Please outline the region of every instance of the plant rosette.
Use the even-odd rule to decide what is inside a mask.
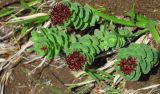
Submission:
[[[117,73],[121,75],[124,79],[128,80],[132,80],[134,81],[139,79],[141,75],[142,74],[146,74],[150,72],[152,68],[158,64],[158,56],[159,58],[158,51],[156,49],[152,49],[146,45],[144,44],[130,44],[128,48],[121,48],[118,53],[116,57],[116,61],[114,66],[116,71],[117,71]]]
[[[66,56],[66,63],[71,70],[74,71],[85,70],[89,63],[90,64],[92,61],[93,63],[93,59],[94,57],[90,54],[85,54],[79,51],[75,51]]]
[[[59,25],[67,27],[72,26],[74,26],[76,30],[77,29],[83,30],[86,29],[88,27],[95,26],[95,23],[99,21],[99,16],[95,15],[95,13],[90,10],[87,6],[84,6],[84,7],[78,3],[73,3],[69,1],[65,0],[64,0],[60,2],[55,4],[52,9],[50,13],[50,17],[53,24],[54,25]]]

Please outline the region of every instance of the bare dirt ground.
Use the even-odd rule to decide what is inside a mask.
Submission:
[[[102,6],[106,8],[106,11],[105,12],[109,14],[112,14],[118,16],[126,15],[126,13],[134,7],[136,11],[143,15],[146,15],[144,16],[154,19],[158,19],[156,20],[160,19],[160,0],[113,0],[115,1],[111,0],[73,0],[71,1],[77,2],[81,2],[83,4],[88,3],[88,4],[93,6],[96,7]]]
[[[46,64],[42,67],[36,70],[34,73],[28,74],[29,73],[34,69],[34,66],[38,66],[36,65],[40,62],[37,62],[37,64],[31,64],[23,65],[19,65],[15,67],[11,76],[8,82],[8,84],[5,88],[5,94],[53,94],[53,93],[48,91],[48,88],[45,88],[44,84],[45,85],[49,85],[54,87],[62,91],[61,93],[64,94],[68,94],[67,90],[66,92],[66,88],[65,84],[70,83],[71,83],[75,80],[73,76],[70,73],[68,68],[61,68],[57,69],[51,65],[54,64],[55,66],[55,62],[49,63],[51,64]]]

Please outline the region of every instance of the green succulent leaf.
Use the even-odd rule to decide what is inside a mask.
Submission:
[[[73,3],[69,1],[62,1],[60,2],[66,5],[67,5],[70,10],[71,14],[69,18],[64,22],[62,26],[64,25],[66,27],[73,27],[73,25],[75,29],[83,30],[89,27],[94,26],[95,26],[95,25],[99,20],[99,16],[97,15],[86,6],[82,6],[81,4],[77,3]]]
[[[150,47],[145,44],[130,44],[128,48],[121,48],[118,53],[116,57],[117,61],[115,64],[115,69],[117,72],[118,73],[127,80],[132,80],[134,81],[139,79],[141,75],[141,74],[145,74],[149,73],[150,70],[157,64],[158,56],[158,51],[154,50],[156,49],[151,49]],[[128,74],[124,74],[123,71],[125,72],[126,71],[131,72]],[[123,69],[121,70],[120,71],[120,66]],[[131,69],[134,68],[134,71]],[[134,67],[135,65],[136,63],[136,67]],[[123,64],[120,63],[123,62]],[[129,66],[128,64],[129,62]],[[128,67],[125,67],[126,66]]]
[[[133,71],[132,73],[128,75],[124,75],[123,77],[127,80],[133,80],[131,79],[135,78],[136,74],[136,71]]]
[[[48,60],[52,58],[53,58],[59,54],[62,49],[64,50],[68,49],[68,43],[69,45],[68,41],[69,43],[68,39],[69,41],[68,35],[64,32],[62,32],[66,30],[62,30],[64,29],[59,27],[55,27],[50,29],[48,28],[42,28],[40,33],[36,32],[32,32],[32,35],[31,40],[33,43],[33,47],[32,47],[35,52],[36,50],[36,53],[40,56],[45,56],[47,59]],[[44,52],[42,49],[44,46],[46,50]]]
[[[140,65],[137,65],[136,68],[135,72],[136,71],[134,78],[130,79],[133,81],[135,81],[139,79],[141,75]]]

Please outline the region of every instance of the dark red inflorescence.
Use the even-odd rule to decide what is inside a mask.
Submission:
[[[128,75],[133,72],[136,66],[136,62],[135,58],[130,57],[127,59],[123,59],[119,62],[118,66],[120,67],[120,70],[123,74]]]
[[[46,49],[46,47],[42,47],[41,50],[44,52],[46,52],[47,47]]]
[[[52,9],[50,15],[50,17],[52,21],[53,25],[60,25],[64,23],[64,21],[66,21],[69,17],[71,14],[70,10],[66,5],[59,3],[55,5]]]
[[[66,62],[70,69],[73,70],[77,71],[81,69],[82,66],[85,62],[85,57],[80,54],[80,53],[76,51],[66,57]]]

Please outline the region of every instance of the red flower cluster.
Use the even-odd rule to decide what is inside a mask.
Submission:
[[[53,25],[55,25],[59,24],[60,25],[64,23],[64,21],[68,20],[67,19],[71,14],[70,10],[66,5],[59,3],[61,4],[56,4],[53,8],[50,14],[50,17],[52,21]]]
[[[85,62],[85,57],[80,54],[80,53],[76,51],[66,57],[66,60],[67,64],[71,70],[76,70],[76,71],[80,70],[82,66]]]
[[[45,52],[47,48],[46,47],[42,47],[41,49],[44,53]]]
[[[134,58],[130,57],[127,59],[122,59],[118,65],[120,67],[120,71],[126,75],[128,75],[132,72],[133,72],[136,66],[136,60]]]

